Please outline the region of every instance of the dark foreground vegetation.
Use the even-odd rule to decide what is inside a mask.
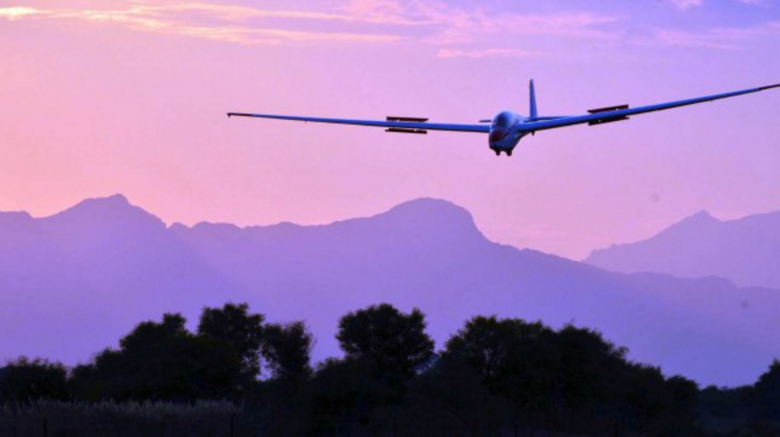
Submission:
[[[733,389],[699,388],[694,382],[679,376],[665,378],[657,368],[627,361],[626,350],[612,344],[595,331],[567,325],[556,331],[540,323],[475,316],[436,353],[421,312],[402,313],[390,305],[377,305],[343,316],[337,336],[345,357],[329,359],[312,368],[309,360],[314,338],[303,323],[269,324],[261,314],[252,314],[246,305],[228,304],[221,308],[205,308],[195,333],[187,331],[182,315],[166,313],[160,322],[143,322],[119,341],[119,349],[107,349],[97,354],[91,362],[71,369],[40,359],[20,358],[0,370],[0,436],[50,435],[55,436],[244,436],[418,436],[665,435],[780,435],[780,363],[775,362],[755,385]]]

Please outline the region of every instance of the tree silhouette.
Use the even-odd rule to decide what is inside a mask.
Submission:
[[[0,401],[23,401],[45,399],[66,399],[68,395],[66,376],[67,372],[64,366],[60,363],[53,363],[39,358],[30,360],[24,356],[8,364],[0,370]]]
[[[593,416],[605,410],[614,411],[620,405],[621,373],[625,371],[627,350],[605,340],[599,332],[567,325],[556,333],[554,346],[558,357],[557,366],[551,370],[555,373],[556,385],[559,391],[558,407],[564,407],[570,415]]]
[[[97,355],[93,363],[76,367],[73,372],[72,382],[74,391],[80,398],[90,400],[112,399],[119,400],[166,400],[189,401],[201,398],[224,398],[233,394],[242,368],[240,358],[231,345],[221,340],[205,337],[194,336],[184,328],[186,321],[180,314],[165,314],[161,323],[145,322],[140,324],[129,334],[120,340],[120,350],[107,349]]]
[[[347,314],[340,319],[337,338],[348,359],[368,359],[375,363],[380,372],[398,372],[410,377],[413,374],[415,367],[425,363],[433,353],[434,343],[425,331],[426,325],[424,314],[415,308],[411,313],[405,315],[389,304],[380,304]]]
[[[758,421],[769,421],[780,422],[780,361],[774,360],[767,371],[759,377],[759,379],[755,385],[750,401],[754,416]]]
[[[491,427],[511,421],[511,405],[504,399],[492,393],[484,382],[481,374],[467,364],[450,360],[441,360],[429,370],[414,378],[411,382],[404,400],[405,408],[386,419],[386,428],[395,426],[398,430],[397,435],[420,436],[431,435],[431,431],[437,431],[436,435],[487,435]]]
[[[731,388],[709,386],[698,392],[696,407],[698,411],[697,420],[705,431],[709,431],[714,434],[727,435],[738,435],[740,429],[746,429],[751,421],[751,403],[754,393],[754,386],[746,386]]]
[[[244,303],[240,304],[227,303],[221,308],[204,308],[200,318],[197,335],[209,337],[227,342],[235,348],[236,352],[240,355],[242,364],[242,378],[245,384],[251,384],[260,373],[260,354],[263,338],[263,324],[265,317],[261,314],[250,314],[248,304]]]
[[[468,321],[464,327],[446,343],[446,348],[443,354],[443,361],[448,362],[452,361],[464,363],[476,371],[493,393],[500,395],[514,404],[515,414],[531,427],[543,426],[544,422],[550,420],[562,396],[562,388],[556,372],[559,361],[559,351],[555,346],[555,333],[540,323],[530,323],[517,319],[506,319],[500,320],[494,316],[490,317],[477,316]]]
[[[374,361],[367,359],[329,359],[319,364],[310,384],[312,408],[312,434],[317,435],[351,435],[358,432],[357,427],[365,426],[370,420],[371,415],[374,410],[397,399],[397,393],[380,378]]]
[[[296,322],[285,325],[277,324],[266,325],[262,347],[262,354],[275,379],[276,378],[292,380],[308,376],[311,372],[310,357],[313,346],[313,337],[303,322]]]
[[[696,411],[699,400],[699,387],[695,382],[678,375],[667,379],[663,386],[666,393],[665,410],[663,418],[664,431],[669,431],[666,433],[679,435],[688,434],[692,434],[695,429],[693,425],[696,420]]]
[[[62,364],[23,358],[0,369],[0,401],[51,399],[161,401],[192,402],[201,399],[232,399],[240,402],[262,426],[262,435],[343,435],[432,436],[533,435],[537,430],[558,435],[703,435],[707,430],[719,435],[780,435],[780,362],[775,361],[754,386],[731,389],[707,388],[701,392],[694,382],[679,376],[665,378],[659,368],[627,361],[627,350],[607,341],[598,331],[567,325],[556,331],[539,322],[478,316],[471,319],[446,342],[445,349],[435,356],[423,314],[416,309],[406,314],[385,303],[349,313],[340,319],[337,338],[346,356],[342,359],[328,359],[312,370],[310,363],[313,338],[303,322],[263,325],[264,316],[250,313],[247,304],[227,304],[221,308],[204,308],[196,336],[185,328],[186,321],[180,314],[165,314],[160,321],[142,322],[120,340],[118,349],[107,349],[97,354],[91,363],[74,368],[69,379]],[[261,356],[272,374],[272,379],[256,380]],[[8,433],[2,422],[4,409],[0,408],[0,435]]]
[[[689,434],[693,430],[695,401],[698,390],[696,384],[679,376],[666,380],[657,368],[629,363],[626,359],[626,349],[617,347],[596,331],[567,325],[556,332],[540,323],[531,323],[520,320],[478,316],[468,321],[463,329],[448,341],[442,359],[444,363],[464,363],[476,371],[493,393],[510,401],[514,408],[515,421],[531,428],[554,429],[563,433],[587,432],[598,434],[617,433],[619,429],[641,430],[656,435]]]
[[[415,374],[415,368],[431,358],[434,344],[426,333],[424,315],[417,309],[405,315],[389,304],[381,304],[350,313],[341,318],[337,338],[346,355],[344,359],[329,359],[319,365],[309,385],[311,408],[311,433],[318,435],[346,435],[366,433],[372,425],[382,422],[377,415],[401,401],[406,384]]]
[[[443,359],[461,361],[467,363],[480,373],[486,382],[499,392],[506,391],[520,397],[532,396],[536,404],[541,398],[551,396],[553,387],[556,383],[552,374],[558,362],[555,333],[540,323],[530,323],[517,319],[507,319],[499,320],[495,317],[486,317],[478,316],[468,321],[464,327],[446,343]]]

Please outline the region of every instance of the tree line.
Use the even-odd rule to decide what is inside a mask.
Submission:
[[[99,351],[90,362],[70,368],[42,359],[19,358],[0,369],[0,402],[16,410],[43,400],[96,405],[107,402],[164,402],[189,406],[205,400],[226,400],[237,406],[254,429],[246,432],[271,436],[505,436],[536,435],[543,431],[567,435],[736,435],[740,432],[774,435],[780,431],[780,363],[775,362],[753,386],[730,389],[711,387],[700,390],[696,383],[681,376],[665,377],[658,368],[628,361],[626,348],[616,346],[594,330],[568,325],[556,330],[541,323],[509,318],[477,316],[467,321],[438,351],[426,330],[425,315],[416,308],[407,314],[386,303],[345,314],[339,321],[337,338],[344,357],[328,359],[313,366],[310,358],[315,339],[303,321],[285,324],[267,323],[263,314],[252,313],[246,304],[229,303],[220,308],[204,308],[195,332],[187,331],[185,318],[178,314],[165,314],[160,321],[143,321],[119,341],[119,348]]]

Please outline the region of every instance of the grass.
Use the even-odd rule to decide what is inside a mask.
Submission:
[[[0,407],[0,436],[60,436],[64,437],[89,436],[121,436],[125,437],[144,436],[164,436],[169,437],[188,436],[240,436],[250,434],[252,429],[258,429],[250,418],[242,414],[241,407],[226,401],[201,401],[191,404],[184,404],[164,402],[118,402],[108,401],[97,403],[89,403],[54,401],[35,401],[26,403],[9,403]]]

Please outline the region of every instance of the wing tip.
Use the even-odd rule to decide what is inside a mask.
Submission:
[[[768,86],[760,87],[759,90],[762,91],[775,88],[780,88],[780,83],[777,84],[769,85]]]

